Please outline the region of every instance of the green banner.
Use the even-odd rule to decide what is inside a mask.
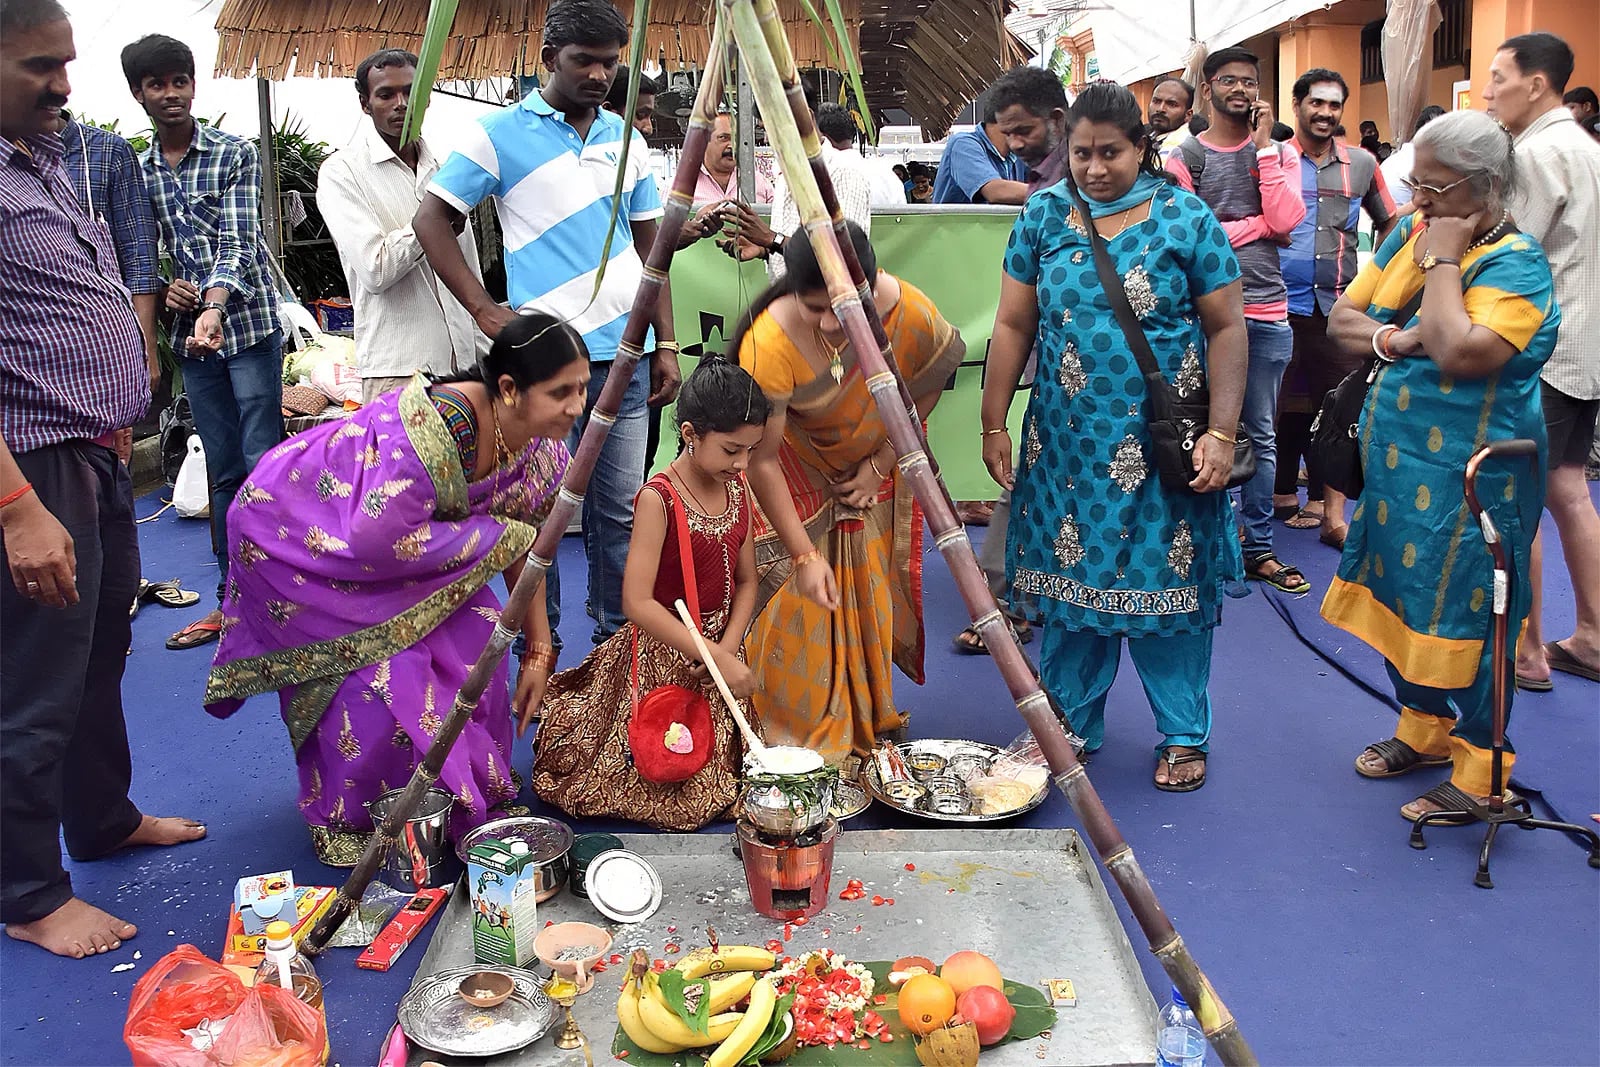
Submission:
[[[1016,215],[1010,213],[905,211],[874,214],[872,236],[880,268],[924,290],[966,341],[967,355],[929,419],[929,442],[954,499],[993,499],[999,490],[981,463],[980,408],[985,358],[997,302],[1003,251]],[[683,348],[686,375],[702,351],[721,352],[742,311],[768,284],[763,263],[738,264],[706,240],[675,254],[670,275],[677,338]],[[677,453],[676,435],[664,428],[656,460],[658,469]],[[1012,412],[1013,440],[1017,440],[1024,394],[1020,392]]]

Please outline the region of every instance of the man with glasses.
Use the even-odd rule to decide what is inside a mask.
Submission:
[[[1295,352],[1281,389],[1278,416],[1278,474],[1273,503],[1275,515],[1288,515],[1287,525],[1300,530],[1321,526],[1321,541],[1341,550],[1345,539],[1344,496],[1323,483],[1309,448],[1311,425],[1326,393],[1360,364],[1350,360],[1327,337],[1328,313],[1356,275],[1359,213],[1365,209],[1374,226],[1375,242],[1380,243],[1396,223],[1395,207],[1375,157],[1340,144],[1332,133],[1341,120],[1349,87],[1339,72],[1317,67],[1301,75],[1292,88],[1296,127],[1292,143],[1301,155],[1301,192],[1307,213],[1281,254]],[[1297,473],[1302,456],[1309,475],[1305,508],[1299,507]]]
[[[1307,214],[1301,191],[1299,156],[1291,142],[1277,143],[1270,138],[1274,117],[1270,104],[1259,99],[1259,58],[1240,47],[1213,52],[1204,65],[1204,95],[1212,103],[1213,121],[1204,136],[1191,137],[1171,153],[1165,165],[1176,181],[1206,201],[1223,225],[1241,265],[1249,345],[1248,375],[1239,431],[1248,434],[1257,457],[1257,473],[1241,488],[1240,501],[1245,531],[1244,551],[1248,576],[1295,596],[1307,593],[1311,587],[1298,568],[1281,563],[1273,549],[1272,498],[1276,475],[1276,411],[1281,380],[1292,356],[1293,338],[1288,322],[1288,299],[1278,252]]]
[[[1600,412],[1600,359],[1596,359],[1595,336],[1600,327],[1600,260],[1595,255],[1594,221],[1600,216],[1600,147],[1578,125],[1561,100],[1574,67],[1574,53],[1564,40],[1550,33],[1532,33],[1507,40],[1493,57],[1484,97],[1489,111],[1513,135],[1516,184],[1507,204],[1518,226],[1539,240],[1549,260],[1562,317],[1559,339],[1541,374],[1548,447],[1546,505],[1556,525],[1576,602],[1576,627],[1568,639],[1545,642],[1541,630],[1542,536],[1534,540],[1530,566],[1533,600],[1517,657],[1516,682],[1522,688],[1542,691],[1552,688],[1551,670],[1600,682],[1600,518],[1586,484],[1584,469]]]

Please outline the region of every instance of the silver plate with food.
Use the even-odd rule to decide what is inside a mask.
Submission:
[[[895,745],[901,761],[921,781],[883,781],[880,760],[867,760],[861,779],[874,798],[892,808],[931,821],[960,824],[993,822],[1016,817],[1040,805],[1048,794],[1049,776],[1045,768],[1027,769],[1037,774],[1037,781],[1025,781],[989,773],[1003,750],[983,743],[957,739],[923,739]]]
[[[402,999],[398,1008],[398,1021],[408,1040],[427,1049],[452,1056],[475,1057],[493,1056],[522,1049],[545,1035],[557,1020],[558,1008],[541,989],[536,974],[519,968],[478,965],[443,970],[420,980]],[[458,994],[463,978],[486,971],[504,974],[513,979],[514,989],[506,1001],[491,1009],[468,1003]]]

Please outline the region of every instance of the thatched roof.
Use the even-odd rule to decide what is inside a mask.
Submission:
[[[904,108],[934,137],[942,135],[965,102],[1029,52],[1000,24],[1008,0],[840,0],[850,35],[858,36],[866,91],[873,109]],[[418,49],[427,23],[428,0],[226,0],[215,24],[220,38],[215,73],[225,77],[351,76],[360,59],[385,46]],[[455,22],[457,34],[441,62],[440,79],[447,81],[504,76],[535,67],[547,0],[462,0]],[[652,0],[646,53],[672,70],[679,64],[703,65],[710,38],[709,0]],[[826,45],[799,0],[778,0],[797,62],[806,68],[830,66]]]

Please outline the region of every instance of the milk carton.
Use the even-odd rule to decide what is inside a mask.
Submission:
[[[527,968],[535,963],[533,944],[538,931],[536,916],[536,864],[526,842],[489,840],[473,846],[467,852],[468,876],[473,911],[472,924],[475,959],[480,963]]]

